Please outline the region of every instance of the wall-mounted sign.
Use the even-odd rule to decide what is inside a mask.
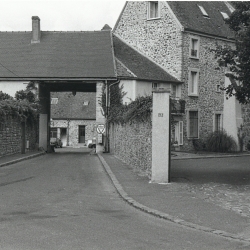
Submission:
[[[105,125],[103,124],[98,124],[96,129],[98,134],[104,134],[105,132]]]
[[[98,143],[101,144],[102,144],[103,135],[100,133],[98,133]]]
[[[163,117],[163,113],[158,113],[158,117]]]

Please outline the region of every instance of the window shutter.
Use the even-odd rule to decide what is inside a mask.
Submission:
[[[183,145],[183,121],[179,121],[179,145]]]

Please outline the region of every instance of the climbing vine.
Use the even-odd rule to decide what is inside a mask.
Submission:
[[[123,90],[123,86],[114,85],[110,92],[111,93],[110,98],[110,107],[106,110],[106,97],[105,86],[103,89],[100,104],[101,105],[108,122],[114,123],[118,123],[122,124],[124,123],[136,121],[141,122],[145,122],[151,119],[152,109],[152,95],[142,96],[137,97],[134,101],[132,101],[127,105],[123,105],[123,97],[127,94]],[[185,100],[177,100],[171,99],[171,113],[183,113],[185,109]],[[175,123],[173,116],[171,116],[171,124],[174,125]]]

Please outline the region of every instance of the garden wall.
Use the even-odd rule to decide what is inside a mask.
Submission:
[[[0,157],[3,156],[21,152],[21,119],[15,116],[9,116],[4,120],[0,121]],[[32,124],[26,123],[26,142],[28,139],[29,143],[29,148],[25,150],[32,150],[37,149],[38,135],[38,124],[36,123]]]
[[[114,123],[110,125],[110,152],[112,153],[121,160],[131,166],[136,171],[140,172],[140,173],[149,177],[151,176],[152,156],[152,126],[151,121],[143,122],[138,122],[134,121],[133,123],[118,124],[114,124]]]

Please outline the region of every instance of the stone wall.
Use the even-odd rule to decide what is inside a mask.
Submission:
[[[85,141],[87,144],[87,140],[92,140],[95,135],[95,129],[96,121],[94,120],[75,120],[71,119],[69,123],[69,146],[77,146],[79,142],[79,126],[85,126]],[[68,127],[68,121],[66,120],[55,120],[54,119],[52,128],[61,128],[59,129],[65,128],[67,131]],[[56,135],[62,139],[63,145],[64,146],[66,146],[66,136],[65,138],[61,138],[60,134]]]
[[[1,121],[0,126],[0,157],[3,156],[21,152],[21,123],[20,119],[15,116],[8,116],[5,120]],[[36,124],[30,125],[32,124],[26,123],[26,134],[25,136],[26,142],[29,141],[29,148],[25,150],[33,150],[37,149],[38,141],[38,125]]]
[[[177,22],[173,17],[173,14],[169,10],[166,3],[164,1],[160,2],[160,18],[147,20],[147,10],[148,2],[144,1],[128,1],[125,9],[114,31],[114,33],[135,48],[152,59],[158,64],[162,66],[168,72],[179,80],[181,80],[182,70],[182,35],[181,28]]]
[[[224,91],[217,91],[217,84],[224,88],[225,77],[225,73],[224,69],[219,67],[213,51],[211,50],[216,48],[216,45],[222,45],[229,44],[225,41],[217,40],[216,39],[203,36],[195,36],[200,39],[199,55],[199,59],[194,59],[189,57],[190,39],[193,35],[189,33],[183,33],[183,81],[181,98],[186,101],[186,114],[190,109],[198,110],[199,114],[199,138],[201,141],[205,141],[209,133],[213,132],[214,115],[217,111],[223,113],[224,105]],[[189,72],[191,68],[199,70],[198,97],[193,97],[188,95],[188,90]],[[184,144],[181,150],[193,150],[193,139],[188,139],[187,122],[187,116],[183,115],[184,129]]]
[[[142,175],[147,175],[149,178],[151,174],[152,158],[152,125],[150,120],[146,123],[137,123],[135,122],[130,124],[128,123],[122,125],[120,124],[110,124],[110,152],[117,156],[120,159],[131,166],[132,166],[135,171],[139,171]]]

